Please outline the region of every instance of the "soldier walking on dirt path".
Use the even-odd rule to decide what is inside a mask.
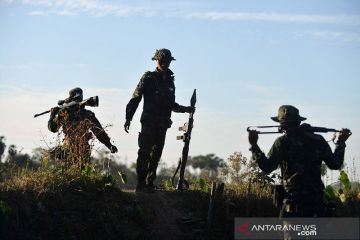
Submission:
[[[169,68],[171,61],[175,60],[168,49],[160,49],[156,51],[152,60],[156,60],[157,65],[155,71],[148,71],[142,76],[134,92],[132,97],[126,107],[126,121],[124,125],[124,130],[128,133],[131,121],[143,96],[144,99],[143,111],[141,117],[141,132],[139,133],[138,142],[139,147],[138,154],[136,172],[137,170],[137,183],[136,192],[154,192],[154,187],[153,183],[156,177],[156,170],[161,156],[165,141],[167,129],[171,127],[171,112],[189,113],[194,111],[193,107],[185,107],[175,102],[175,89],[173,72]]]

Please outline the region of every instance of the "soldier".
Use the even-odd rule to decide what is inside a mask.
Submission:
[[[137,183],[136,192],[154,192],[154,187],[153,183],[156,177],[156,171],[162,152],[164,146],[167,129],[172,126],[171,115],[172,111],[182,113],[187,112],[189,113],[194,111],[194,107],[188,107],[182,106],[175,102],[175,89],[173,72],[169,68],[171,61],[175,60],[168,49],[161,49],[156,51],[152,60],[157,60],[157,66],[154,72],[147,71],[141,78],[134,92],[132,97],[126,107],[126,121],[124,125],[124,129],[128,133],[131,121],[136,110],[143,96],[144,100],[143,110],[140,121],[142,126],[139,134],[138,141],[139,148],[137,162]]]
[[[64,137],[62,149],[56,153],[56,158],[64,159],[65,161],[70,162],[80,161],[81,165],[90,161],[91,149],[89,142],[92,137],[92,132],[102,144],[103,143],[112,153],[118,152],[117,147],[111,144],[110,139],[93,112],[84,108],[84,106],[76,105],[71,107],[61,109],[57,107],[52,108],[49,121],[48,122],[48,129],[52,132],[57,132],[61,127],[64,134]],[[83,99],[83,92],[81,88],[75,88],[69,91],[69,96],[65,101],[65,103],[76,102],[81,102]]]
[[[249,140],[251,147],[252,156],[257,162],[259,166],[265,173],[269,173],[275,170],[280,165],[282,177],[282,185],[285,190],[283,204],[279,217],[304,217],[325,216],[325,207],[323,201],[323,195],[324,185],[321,179],[321,165],[323,160],[330,169],[337,170],[343,165],[345,149],[345,142],[351,134],[350,130],[343,128],[339,134],[334,153],[332,153],[331,148],[322,136],[301,129],[307,124],[300,125],[300,122],[307,119],[300,116],[297,108],[289,105],[284,105],[279,108],[277,117],[271,119],[279,123],[285,134],[277,138],[268,154],[267,158],[257,145],[258,135],[257,131],[249,131]]]

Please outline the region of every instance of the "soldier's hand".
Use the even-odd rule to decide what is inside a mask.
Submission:
[[[50,113],[53,118],[59,111],[61,109],[58,107],[53,107],[52,109],[51,107],[51,112]]]
[[[352,134],[350,130],[346,128],[342,128],[340,131],[338,138],[338,142],[344,142],[348,139],[351,134]]]
[[[248,139],[250,144],[252,145],[256,145],[258,140],[258,132],[254,130],[249,130],[248,133],[249,131]]]
[[[127,134],[129,131],[130,126],[131,122],[130,120],[126,120],[125,124],[124,125],[124,129]]]
[[[189,113],[194,113],[196,108],[191,106],[187,106],[189,107],[186,107],[186,112]]]
[[[111,145],[110,149],[111,153],[115,153],[119,151],[118,150],[116,146],[115,145]]]

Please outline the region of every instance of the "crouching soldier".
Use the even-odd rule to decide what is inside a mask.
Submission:
[[[61,159],[70,164],[77,163],[81,165],[90,162],[91,148],[89,142],[93,137],[93,133],[98,140],[108,148],[112,153],[116,153],[118,151],[116,146],[112,145],[109,137],[92,111],[85,109],[85,106],[80,104],[74,104],[73,106],[64,108],[55,107],[51,109],[50,118],[48,122],[48,129],[52,132],[58,132],[61,127],[64,134],[64,138],[62,148],[56,148],[55,158]],[[69,91],[69,97],[63,101],[66,103],[74,102],[79,103],[83,101],[83,92],[81,88],[75,88]]]

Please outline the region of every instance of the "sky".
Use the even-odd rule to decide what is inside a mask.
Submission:
[[[7,145],[15,144],[26,153],[37,147],[52,147],[56,141],[56,135],[47,130],[48,115],[33,119],[33,115],[55,106],[58,100],[66,97],[70,88],[81,87],[84,91],[84,97],[100,96],[100,107],[91,109],[103,125],[119,150],[117,157],[128,163],[135,162],[137,154],[137,138],[140,127],[141,102],[132,122],[129,135],[124,132],[125,108],[143,72],[155,69],[155,63],[151,59],[156,49],[169,48],[176,59],[170,67],[175,74],[176,102],[188,106],[193,89],[197,89],[198,99],[189,155],[214,153],[225,160],[236,150],[250,158],[246,127],[257,125],[273,125],[270,117],[275,116],[280,105],[295,105],[300,111],[300,115],[307,118],[306,122],[312,125],[339,129],[343,127],[350,128],[353,134],[348,141],[345,156],[347,166],[351,167],[354,158],[356,167],[360,170],[360,111],[359,79],[360,73],[360,2],[356,0],[320,0],[310,1],[296,0],[290,1],[284,0],[218,1],[212,0],[122,1],[70,0],[0,0],[0,135],[5,135]],[[187,121],[188,114],[172,113],[173,127],[169,129],[161,162],[170,166],[176,163],[181,154],[183,143],[176,140],[179,126]],[[266,154],[278,135],[260,135],[259,145]],[[324,134],[325,139],[330,140],[333,134]]]

